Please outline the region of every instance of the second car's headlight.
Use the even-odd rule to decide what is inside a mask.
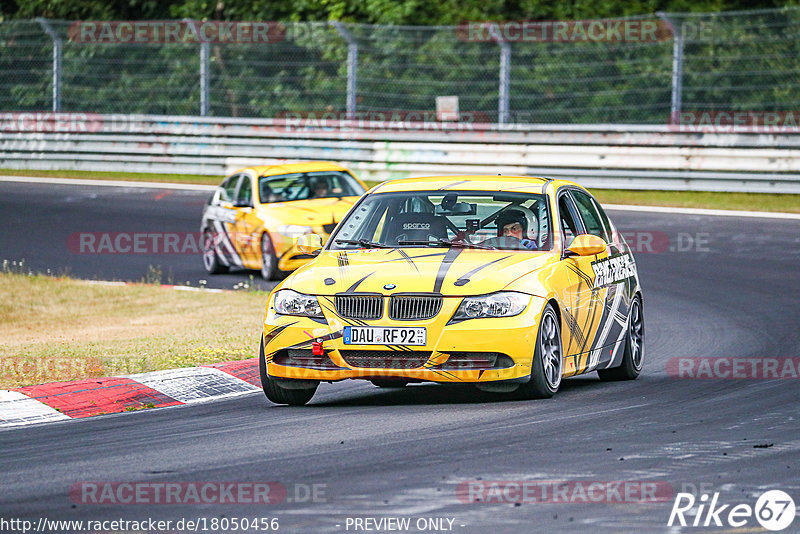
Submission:
[[[306,234],[313,233],[313,228],[309,226],[293,225],[281,225],[276,228],[280,234],[286,237],[294,239]]]
[[[499,292],[493,294],[470,297],[465,297],[452,319],[452,321],[458,321],[477,318],[506,317],[514,316],[520,314],[527,307],[531,300],[531,296],[523,293],[513,292]]]
[[[277,291],[274,298],[274,308],[277,313],[285,315],[290,315],[312,317],[323,317],[322,310],[316,297],[298,293],[292,290],[284,290]]]

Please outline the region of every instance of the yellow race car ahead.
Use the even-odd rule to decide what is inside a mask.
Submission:
[[[636,379],[642,368],[644,333],[642,298],[636,265],[630,249],[595,199],[583,187],[567,181],[525,177],[467,176],[401,179],[374,187],[351,208],[324,246],[316,234],[299,237],[296,249],[317,257],[288,277],[271,293],[266,307],[260,358],[261,381],[268,400],[281,404],[306,404],[322,380],[365,379],[380,387],[401,387],[413,382],[471,383],[484,390],[509,393],[518,398],[550,398],[558,389],[562,378],[597,370],[602,380]]]
[[[204,208],[201,225],[204,265],[209,275],[225,272],[231,267],[260,270],[263,277],[268,280],[283,272],[291,271],[309,261],[313,257],[296,249],[294,245],[298,236],[313,233],[326,238],[349,208],[366,190],[366,185],[355,177],[345,168],[328,161],[243,168],[227,177],[211,196]]]

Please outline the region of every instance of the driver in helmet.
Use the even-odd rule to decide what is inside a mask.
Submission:
[[[526,248],[532,250],[538,249],[537,242],[537,220],[533,212],[528,208],[521,206],[512,206],[502,211],[496,218],[498,237],[489,239],[493,243],[485,243],[501,248]]]
[[[318,178],[311,183],[311,191],[312,195],[311,198],[326,198],[329,194],[329,186],[327,180],[323,178]]]

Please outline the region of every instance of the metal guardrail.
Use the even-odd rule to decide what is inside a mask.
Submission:
[[[274,119],[231,119],[196,117],[65,114],[59,124],[55,115],[0,121],[0,168],[50,170],[122,171],[167,174],[204,174],[221,176],[243,166],[302,160],[331,160],[345,165],[365,179],[383,180],[408,176],[475,174],[541,175],[570,178],[589,187],[606,188],[800,193],[800,134],[751,132],[745,129],[724,133],[657,125],[500,125],[457,123],[362,123],[343,121],[314,125]],[[27,131],[9,131],[14,124]],[[66,125],[58,132],[57,124]]]

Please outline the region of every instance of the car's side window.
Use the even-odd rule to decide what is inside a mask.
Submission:
[[[588,234],[594,235],[603,238],[607,243],[609,239],[592,198],[587,194],[578,190],[572,190],[571,193],[575,201],[576,206]]]
[[[242,178],[240,182],[236,198],[237,205],[243,206],[252,205],[252,183],[250,177],[247,175],[242,175]]]
[[[241,174],[235,174],[227,179],[221,184],[220,189],[220,201],[225,202],[232,202],[235,197],[236,188],[240,178]]]
[[[570,208],[572,201],[570,197],[566,194],[562,194],[559,198],[558,203],[560,223],[561,229],[564,236],[564,246],[565,248],[569,246],[574,238],[578,234],[580,230],[573,216],[573,212]]]

